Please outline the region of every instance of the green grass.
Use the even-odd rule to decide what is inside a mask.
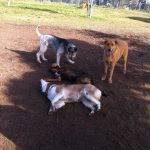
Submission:
[[[147,13],[122,9],[104,8],[98,7],[94,7],[93,10],[93,15],[91,19],[86,17],[86,9],[80,9],[76,6],[62,3],[45,3],[47,2],[42,3],[33,1],[25,1],[15,0],[13,4],[9,7],[7,7],[7,4],[5,0],[0,0],[0,19],[1,23],[5,23],[28,24],[38,24],[42,25],[59,26],[71,28],[82,29],[105,30],[110,30],[110,32],[115,29],[115,31],[118,30],[118,32],[127,32],[131,34],[140,34],[144,35],[146,34],[150,34],[150,13]],[[132,17],[134,18],[129,18]],[[136,18],[139,17],[138,19]]]

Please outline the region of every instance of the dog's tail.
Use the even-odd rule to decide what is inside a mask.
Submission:
[[[36,34],[37,34],[40,39],[42,35],[39,31],[38,28],[38,27],[37,25],[36,30]]]

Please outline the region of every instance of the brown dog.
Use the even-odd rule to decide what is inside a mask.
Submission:
[[[123,73],[126,74],[126,66],[128,54],[128,43],[126,41],[115,39],[106,39],[104,42],[104,73],[101,79],[101,80],[105,80],[108,72],[108,69],[110,69],[110,73],[108,78],[108,82],[111,83],[112,83],[112,77],[114,70],[116,64],[121,57],[123,57],[124,62],[123,67]]]
[[[87,8],[87,2],[85,0],[80,3],[80,7],[81,9],[86,8]]]
[[[51,74],[52,73],[54,77],[53,78],[49,78],[45,79],[47,82],[68,81],[73,84],[93,84],[94,86],[94,82],[92,77],[87,73],[81,70],[74,69],[70,69],[63,67],[59,68],[61,67],[57,66],[58,65],[54,63],[54,65],[53,63],[50,69]]]

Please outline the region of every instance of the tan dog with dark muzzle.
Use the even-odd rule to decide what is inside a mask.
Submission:
[[[123,68],[123,73],[126,74],[126,68],[128,53],[128,43],[126,41],[115,39],[106,39],[104,42],[104,73],[101,79],[101,80],[105,80],[108,72],[108,69],[110,69],[110,73],[108,78],[108,82],[111,83],[112,83],[112,78],[115,66],[118,61],[122,56],[124,61]]]

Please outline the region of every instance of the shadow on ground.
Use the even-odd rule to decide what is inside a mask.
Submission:
[[[15,55],[15,59],[20,63],[27,65],[31,68],[31,71],[25,73],[18,79],[10,79],[7,83],[7,89],[4,93],[8,98],[12,105],[0,105],[0,132],[6,137],[16,144],[18,148],[25,149],[34,149],[55,150],[59,149],[64,150],[84,150],[98,150],[102,149],[109,150],[150,150],[150,126],[148,122],[149,116],[148,107],[150,102],[147,98],[150,91],[146,86],[150,84],[149,76],[150,70],[147,66],[149,65],[149,53],[147,53],[150,45],[141,42],[142,50],[135,44],[130,45],[131,49],[129,55],[128,72],[126,77],[122,73],[121,61],[115,69],[112,86],[107,83],[99,80],[100,74],[102,71],[102,57],[103,51],[96,44],[90,44],[91,41],[84,41],[81,35],[81,40],[75,39],[71,39],[79,48],[78,57],[75,65],[70,65],[64,60],[62,64],[72,68],[79,68],[84,70],[93,76],[96,82],[96,86],[105,91],[109,94],[108,98],[102,98],[102,110],[91,117],[88,116],[88,110],[79,104],[71,104],[66,106],[51,116],[47,116],[47,112],[49,105],[48,101],[44,96],[40,94],[39,87],[39,82],[40,78],[49,76],[48,70],[50,63],[55,61],[54,55],[48,55],[50,61],[46,63],[44,62],[39,66],[35,61],[35,53],[26,50],[12,49],[8,49],[5,51],[11,51],[12,55]],[[111,37],[112,35],[97,32],[92,36]],[[82,31],[82,34],[87,36],[91,31],[87,32]],[[119,36],[115,35],[115,37],[120,38]]]
[[[29,10],[38,11],[42,11],[51,13],[55,13],[56,14],[60,12],[52,10],[49,8],[48,8],[46,9],[47,8],[42,9],[44,8],[39,8],[35,7],[37,8],[25,6],[24,7],[20,6],[17,6],[17,8]]]
[[[127,18],[131,19],[144,22],[149,23],[150,23],[150,18],[137,17],[129,17]]]

